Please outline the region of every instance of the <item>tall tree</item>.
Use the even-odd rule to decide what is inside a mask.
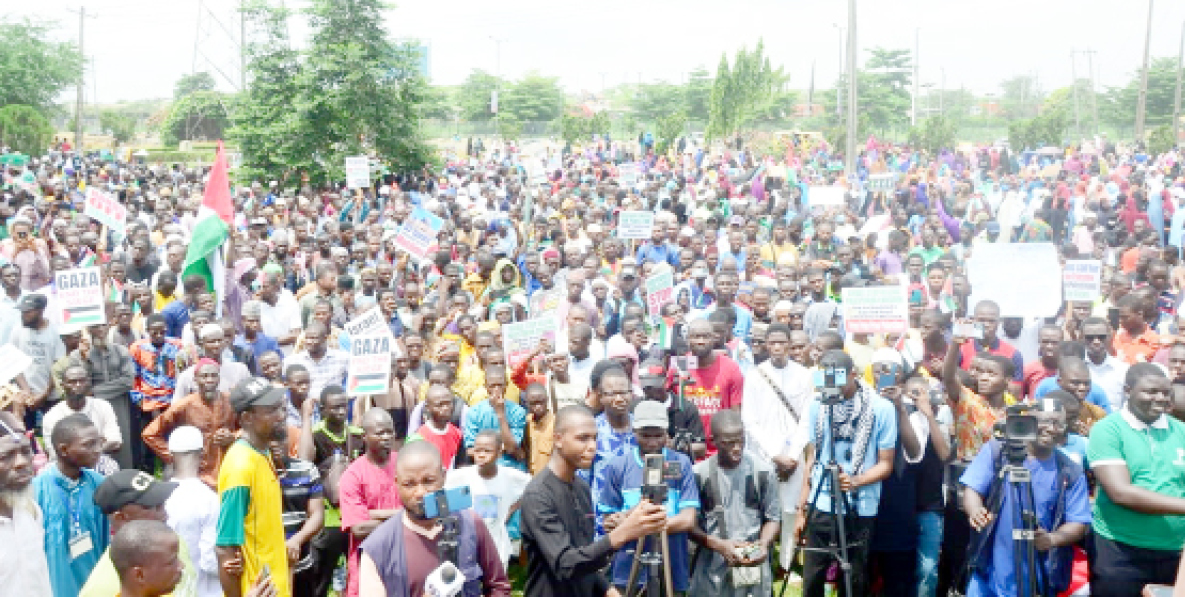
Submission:
[[[1171,122],[1177,67],[1176,57],[1153,58],[1148,75],[1148,89],[1146,99],[1146,122],[1151,127]],[[1134,72],[1126,85],[1119,87],[1109,87],[1101,99],[1099,105],[1100,118],[1111,124],[1123,127],[1129,127],[1134,125],[1140,78],[1139,72]]]
[[[865,71],[860,73],[858,93],[860,110],[866,114],[874,127],[901,127],[908,124],[911,106],[910,89],[912,77],[912,68],[911,51],[904,49],[887,49],[878,47],[869,50],[870,55],[865,65]]]
[[[500,98],[500,111],[504,110],[520,122],[549,122],[558,119],[564,110],[564,95],[556,77],[548,77],[532,72],[508,87],[504,87],[504,97]]]
[[[232,136],[241,149],[243,160],[238,175],[245,180],[275,180],[286,186],[298,183],[297,170],[309,171],[316,167],[312,154],[307,120],[301,116],[303,110],[299,55],[289,44],[286,22],[290,12],[263,0],[253,0],[244,6],[246,18],[255,25],[256,33],[247,47],[249,84],[233,114]]]
[[[630,107],[637,118],[644,122],[654,122],[664,116],[688,109],[686,89],[676,85],[664,82],[648,83],[637,86],[635,95],[630,99]]]
[[[316,182],[342,179],[344,172],[344,160],[346,156],[373,153],[390,162],[396,171],[417,170],[431,160],[431,150],[424,139],[420,125],[421,109],[428,85],[418,70],[419,52],[412,44],[393,44],[383,24],[383,11],[387,5],[381,0],[312,0],[307,10],[312,35],[302,70],[301,85],[304,96],[301,103],[320,168],[310,173],[310,178]]]
[[[112,136],[117,143],[122,143],[132,139],[135,133],[136,123],[134,119],[118,110],[106,109],[101,112],[99,117],[101,129],[106,133]]]
[[[174,85],[174,100],[179,100],[192,93],[198,91],[214,91],[217,86],[213,77],[209,72],[201,71],[182,76]]]
[[[704,66],[699,66],[689,74],[687,84],[685,89],[686,97],[687,114],[690,119],[704,121],[708,120],[710,109],[710,101],[713,85],[713,77]]]
[[[0,23],[0,106],[15,104],[27,105],[45,114],[52,110],[54,101],[64,89],[76,85],[83,67],[82,56],[73,42],[55,42],[50,40],[55,27],[53,23],[25,20]]]
[[[457,93],[457,101],[461,118],[466,121],[485,121],[491,119],[494,115],[491,109],[491,93],[504,86],[499,78],[480,69],[475,69],[466,78]]]
[[[759,40],[755,48],[751,51],[745,48],[738,49],[731,68],[726,56],[722,56],[710,98],[710,113],[706,135],[711,138],[725,138],[737,132],[766,110],[787,81],[787,77],[781,68],[773,69],[768,58],[764,54],[763,40]]]
[[[21,104],[10,104],[0,108],[0,145],[7,146],[18,152],[34,155],[41,155],[49,146],[53,130],[48,120],[34,107]]]
[[[1002,92],[1000,99],[1000,107],[1004,115],[1011,119],[1031,117],[1036,116],[1045,96],[1039,87],[1037,79],[1029,75],[1018,75],[1005,80],[1000,85]]]

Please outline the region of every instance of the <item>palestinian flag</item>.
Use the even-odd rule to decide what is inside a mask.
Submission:
[[[225,280],[225,269],[221,248],[228,238],[233,221],[233,211],[226,158],[223,143],[219,140],[216,158],[206,186],[204,195],[187,251],[181,276],[182,280],[193,274],[201,275],[206,279],[208,291],[213,291],[218,299],[216,303],[220,312]]]
[[[91,305],[87,306],[71,307],[63,309],[63,324],[67,324],[81,326],[104,323],[105,317],[104,306],[100,305]]]
[[[384,393],[388,391],[388,386],[389,372],[382,373],[355,375],[351,376],[348,391],[349,395],[360,395]]]

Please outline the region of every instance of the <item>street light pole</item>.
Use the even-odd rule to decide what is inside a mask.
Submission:
[[[847,50],[848,82],[847,130],[845,154],[845,169],[848,176],[856,175],[856,158],[857,112],[857,51],[857,31],[856,0],[848,0],[848,46]]]
[[[844,72],[844,47],[845,43],[844,32],[844,28],[833,22],[833,27],[837,29],[839,45],[838,66],[839,77],[837,77],[836,94],[836,115],[842,121],[842,111],[841,88],[838,82],[843,78]]]
[[[1140,84],[1138,95],[1135,128],[1135,137],[1137,141],[1143,141],[1145,136],[1146,103],[1149,71],[1150,65],[1150,41],[1152,28],[1153,6],[1153,0],[1148,0],[1148,13],[1144,49],[1144,53]]]
[[[1071,54],[1072,62],[1072,87],[1074,104],[1075,126],[1075,132],[1076,138],[1080,141],[1082,137],[1081,130],[1079,99],[1076,71],[1076,51],[1072,50]]]

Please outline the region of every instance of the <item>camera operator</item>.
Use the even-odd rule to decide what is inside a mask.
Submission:
[[[833,534],[832,514],[843,514],[847,520],[848,557],[851,568],[853,596],[865,595],[867,583],[866,567],[872,531],[880,499],[881,483],[892,471],[897,435],[897,421],[894,406],[873,388],[857,378],[851,357],[842,351],[832,349],[823,354],[819,362],[820,369],[834,372],[835,379],[843,375],[843,386],[822,387],[800,423],[804,428],[796,436],[815,448],[805,459],[805,469],[811,472],[805,479],[798,507],[801,513],[807,506],[817,484],[824,482],[809,521],[804,514],[796,520],[796,533],[809,549],[824,549],[839,541]],[[805,556],[803,576],[803,596],[822,597],[829,568],[835,558],[820,551],[808,551]],[[823,479],[828,458],[833,456],[839,467],[839,483],[845,503],[842,512],[837,512],[833,504],[835,489]]]
[[[403,507],[372,531],[360,547],[359,570],[359,596],[364,597],[381,597],[389,595],[427,595],[428,579],[444,563],[439,547],[448,538],[440,519],[427,519],[424,506],[426,496],[443,489],[446,476],[438,449],[430,442],[412,442],[403,446],[397,455],[396,472],[399,497]],[[464,578],[464,585],[460,593],[465,597],[488,596],[509,597],[511,588],[494,541],[485,525],[472,508],[457,512],[456,562],[452,562]]]
[[[528,557],[528,572],[524,596],[529,597],[600,597],[617,594],[600,572],[609,562],[614,552],[628,542],[659,532],[667,526],[666,509],[644,500],[606,535],[594,540],[593,507],[589,485],[575,473],[591,468],[597,445],[597,427],[590,409],[576,404],[560,409],[556,416],[554,449],[548,466],[531,480],[521,501],[523,543]]]
[[[1093,555],[1090,578],[1092,594],[1103,597],[1139,595],[1144,585],[1151,583],[1172,584],[1185,534],[1185,425],[1167,414],[1172,406],[1171,382],[1159,366],[1149,363],[1136,363],[1128,369],[1125,380],[1126,401],[1123,408],[1094,425],[1090,433],[1087,455],[1099,487],[1094,508],[1094,530],[1091,543]]]
[[[1066,430],[1066,417],[1062,402],[1047,398],[1038,402],[1036,408],[1036,439],[1025,443],[1023,466],[1030,471],[1034,511],[1038,525],[1033,542],[1038,553],[1038,587],[1047,586],[1050,595],[1059,593],[1069,587],[1073,545],[1085,536],[1091,517],[1087,485],[1082,468],[1057,449]],[[979,553],[969,552],[968,558],[972,565],[966,595],[1021,595],[1015,571],[1013,530],[1020,528],[1022,522],[1014,519],[1016,496],[998,470],[1006,459],[1000,455],[1011,448],[1004,443],[1020,441],[1006,437],[1005,441],[993,439],[980,450],[960,479],[966,489],[963,493],[963,506],[972,527],[981,538]],[[1001,490],[1003,495],[994,513],[984,501]],[[1023,570],[1026,577],[1035,571]],[[1013,427],[1006,421],[1006,428]]]
[[[633,425],[638,444],[636,448],[624,451],[608,461],[598,474],[596,502],[598,513],[603,516],[603,526],[608,533],[618,526],[642,499],[644,494],[644,461],[648,455],[662,454],[665,462],[678,466],[677,476],[670,478],[663,474],[666,487],[665,508],[667,512],[668,550],[672,590],[679,592],[687,591],[689,578],[688,533],[695,526],[698,509],[700,505],[698,488],[690,459],[680,452],[667,450],[668,436],[667,408],[660,403],[646,400],[639,403],[633,412]],[[618,551],[612,565],[612,581],[619,591],[625,594],[635,550],[643,548],[635,542],[634,546]],[[652,551],[659,550],[656,540],[646,541],[645,549]],[[639,585],[645,577],[639,574]]]
[[[671,439],[670,447],[693,459],[703,456],[706,452],[705,436],[702,420],[694,403],[689,398],[679,396],[678,385],[673,393],[667,392],[667,370],[662,360],[651,359],[642,363],[639,369],[639,377],[643,392],[643,400],[650,400],[662,403],[667,407],[668,419],[668,435]],[[674,383],[681,381],[677,377]],[[686,357],[673,357],[677,359]]]

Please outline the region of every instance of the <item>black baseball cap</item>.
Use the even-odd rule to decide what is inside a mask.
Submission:
[[[21,298],[16,307],[17,311],[24,312],[41,309],[44,310],[47,306],[47,299],[45,295],[41,294],[27,294]]]
[[[176,483],[159,481],[146,472],[126,468],[107,477],[94,493],[93,500],[103,513],[110,515],[127,505],[134,504],[149,508],[158,507],[164,504],[178,484]]]
[[[640,365],[638,372],[640,384],[643,386],[655,385],[662,386],[666,385],[667,373],[665,365],[661,360],[648,359]]]
[[[233,388],[228,399],[236,413],[241,413],[253,406],[274,406],[282,403],[287,392],[285,388],[276,386],[266,379],[261,377],[251,377],[242,381]]]

